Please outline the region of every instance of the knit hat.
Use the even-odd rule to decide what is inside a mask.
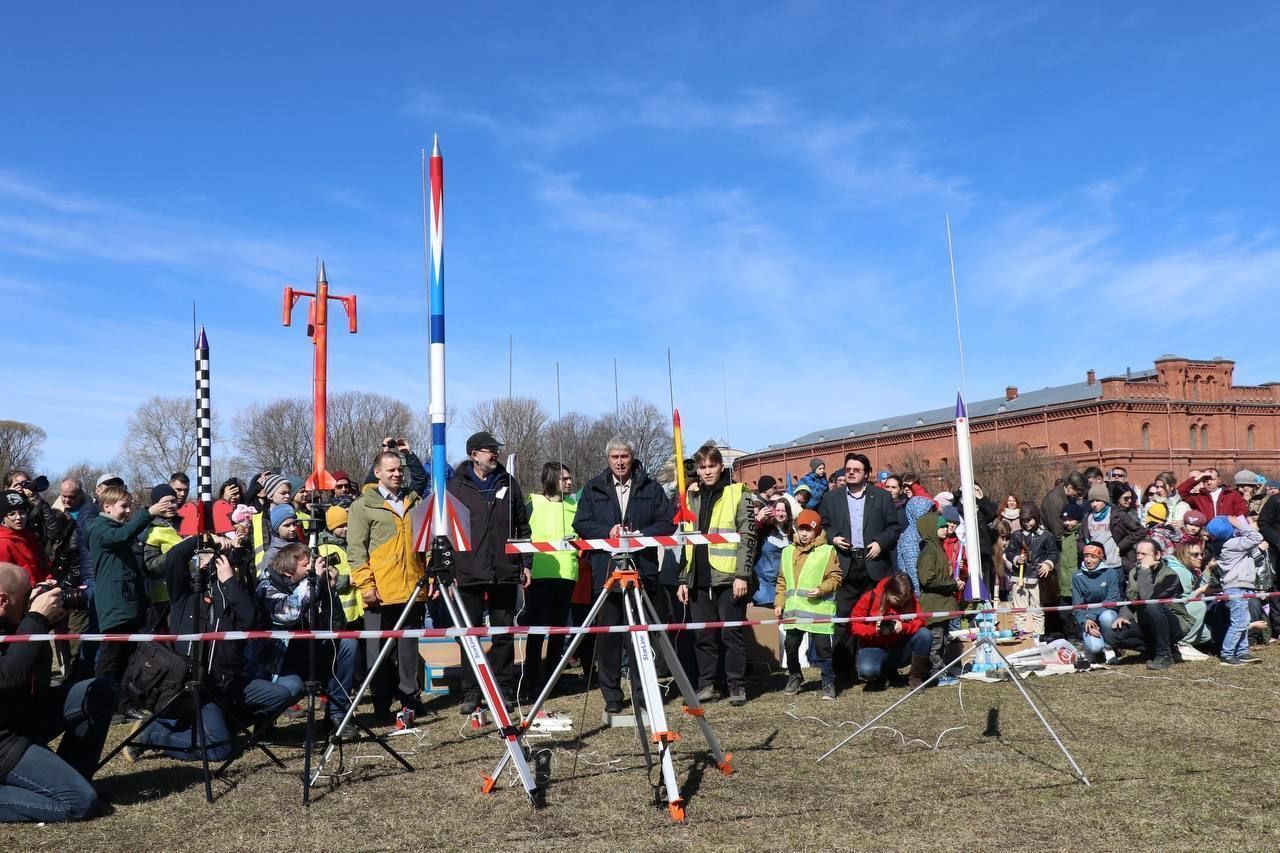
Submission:
[[[176,491],[166,483],[154,486],[150,493],[150,504],[154,505],[162,499],[166,497],[172,497],[176,498]]]
[[[1168,518],[1168,510],[1164,503],[1154,502],[1147,506],[1145,522],[1149,524],[1152,523],[1160,524],[1166,522]]]
[[[4,515],[14,511],[21,511],[25,513],[29,508],[28,503],[24,495],[20,492],[16,490],[7,490],[2,493],[2,499],[0,499]]]
[[[777,482],[776,478],[769,475],[762,475],[757,482],[757,489],[759,492],[763,492],[767,491],[775,486]]]
[[[291,492],[296,493],[304,487],[305,481],[302,477],[295,475],[286,475],[286,479],[289,483],[291,487]]]
[[[1238,486],[1245,485],[1256,486],[1266,481],[1255,473],[1247,469],[1242,469],[1234,475],[1234,484]]]
[[[1085,514],[1084,508],[1079,504],[1072,502],[1065,505],[1061,514],[1062,521],[1071,520],[1081,522],[1084,520]]]
[[[1211,539],[1224,541],[1232,538],[1235,534],[1235,528],[1226,517],[1217,517],[1208,522],[1205,529]]]
[[[289,482],[284,476],[277,474],[272,474],[267,479],[263,487],[261,494],[265,500],[270,501],[271,496],[278,490],[280,486]]]
[[[815,458],[810,461],[809,466],[810,472],[814,472],[818,469],[816,468],[825,466],[825,462],[820,458]]]
[[[270,516],[271,526],[273,531],[278,530],[282,523],[290,518],[297,519],[297,513],[291,505],[285,504],[273,506],[270,512]]]
[[[256,510],[249,506],[242,504],[234,508],[231,512],[229,518],[233,524],[238,524],[250,522],[252,518],[256,514]]]
[[[943,491],[934,495],[934,502],[941,508],[945,507],[949,505],[954,505],[954,493],[947,491]]]
[[[817,511],[810,509],[806,509],[801,512],[796,520],[796,527],[808,527],[819,528],[821,524],[821,517]]]
[[[941,517],[950,523],[960,524],[962,520],[961,514],[956,507],[949,505],[943,507],[941,511]]]
[[[1087,493],[1087,500],[1091,502],[1097,500],[1102,501],[1107,504],[1111,504],[1111,496],[1109,491],[1105,485],[1099,484],[1090,487]]]
[[[1184,514],[1182,521],[1184,525],[1191,525],[1203,528],[1208,522],[1208,517],[1201,512],[1196,510],[1190,510]]]
[[[797,483],[794,488],[793,493],[797,494],[802,491],[808,494],[812,495],[812,490],[807,484],[803,483]]]
[[[349,475],[343,470],[339,469],[331,472],[331,475],[335,483],[345,481],[349,483],[350,479]]]
[[[333,505],[326,512],[325,519],[327,527],[331,532],[348,523],[348,510],[338,505]]]

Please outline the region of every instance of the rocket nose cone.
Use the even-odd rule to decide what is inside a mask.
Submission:
[[[676,428],[680,428],[681,424],[681,420],[680,415],[678,409],[673,410],[673,426]]]
[[[966,407],[960,392],[957,393],[956,410],[955,417],[958,419],[967,417]]]
[[[321,258],[318,262],[317,283],[322,282],[327,283],[327,273],[324,262]]]
[[[208,350],[208,344],[205,327],[201,326],[199,332],[197,344],[197,348],[203,350]]]
[[[433,135],[433,148],[431,154],[432,157],[436,157],[441,156],[440,143],[439,145],[438,133]]]

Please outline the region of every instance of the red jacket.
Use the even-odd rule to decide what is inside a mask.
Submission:
[[[916,617],[898,620],[902,622],[901,633],[887,634],[880,633],[878,622],[867,622],[855,621],[850,623],[852,633],[862,645],[878,647],[891,647],[907,641],[916,631],[925,626],[924,621]],[[856,604],[851,615],[855,617],[880,616],[883,606],[885,587],[892,576],[880,581],[874,588],[863,594]],[[901,611],[890,607],[884,614],[885,618],[899,618],[902,613],[915,613],[920,609],[913,594]]]
[[[1210,519],[1220,516],[1244,516],[1248,514],[1248,508],[1243,498],[1237,490],[1223,486],[1218,499],[1218,506],[1214,507],[1212,496],[1207,493],[1192,493],[1191,489],[1197,485],[1197,481],[1189,478],[1178,485],[1177,489],[1181,497],[1190,505],[1191,509],[1201,512]]]
[[[33,587],[52,576],[46,555],[40,546],[39,540],[35,533],[29,530],[16,531],[0,525],[0,562],[8,562],[18,565],[27,571]]]

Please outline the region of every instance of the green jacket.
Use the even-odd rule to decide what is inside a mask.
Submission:
[[[96,577],[94,604],[100,628],[107,631],[127,623],[142,623],[149,601],[145,588],[143,563],[134,548],[138,536],[150,523],[152,518],[147,508],[137,511],[130,520],[123,523],[115,521],[103,513],[91,519],[86,528],[85,536]]]
[[[939,514],[933,510],[916,520],[916,524],[921,540],[921,548],[917,563],[917,574],[921,590],[919,604],[921,611],[954,611],[960,609],[956,596],[960,586],[952,575],[950,565],[937,534]],[[936,617],[925,620],[929,626],[947,622],[949,617]]]
[[[1057,569],[1059,594],[1061,598],[1068,598],[1074,576],[1079,569],[1081,561],[1083,543],[1081,539],[1081,527],[1077,526],[1074,531],[1064,531],[1058,540],[1059,552],[1059,561]]]

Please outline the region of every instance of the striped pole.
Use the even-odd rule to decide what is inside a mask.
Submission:
[[[195,348],[195,377],[197,432],[197,493],[200,506],[197,515],[197,533],[204,534],[213,532],[212,515],[213,496],[212,491],[212,433],[209,348],[205,328],[201,326]]]

